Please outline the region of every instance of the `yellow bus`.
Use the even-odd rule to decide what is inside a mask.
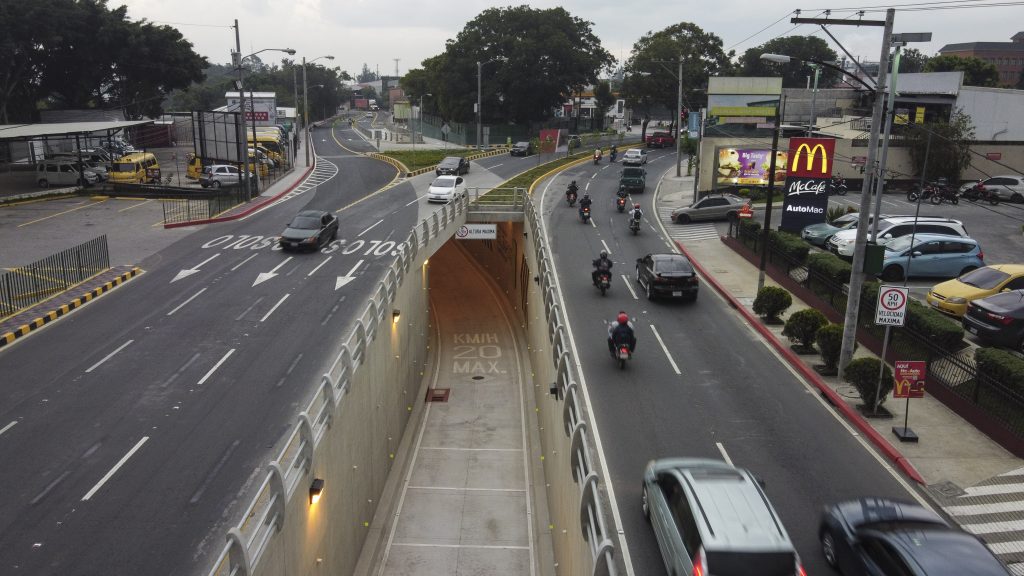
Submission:
[[[110,173],[110,181],[116,183],[159,183],[161,176],[159,164],[154,154],[145,152],[133,152],[113,161]]]

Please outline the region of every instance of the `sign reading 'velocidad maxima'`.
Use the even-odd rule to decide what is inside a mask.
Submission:
[[[784,201],[780,229],[798,234],[807,225],[825,222],[828,203],[828,187],[832,169],[835,141],[827,138],[791,138],[789,148],[787,174],[784,190]]]

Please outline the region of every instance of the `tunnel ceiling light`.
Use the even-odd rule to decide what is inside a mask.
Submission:
[[[396,324],[399,322],[400,316],[401,315],[400,310],[396,309],[394,309],[392,313],[393,323]]]

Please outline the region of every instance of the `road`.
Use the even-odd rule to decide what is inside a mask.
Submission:
[[[653,191],[662,173],[673,168],[669,152],[651,152],[647,193],[632,198],[641,203],[648,218],[639,236],[629,234],[626,216],[614,211],[613,201],[618,169],[605,163],[598,168],[588,163],[555,177],[540,191],[543,211],[577,355],[580,360],[614,496],[612,505],[620,520],[633,574],[644,576],[665,573],[656,541],[640,510],[641,473],[648,460],[661,457],[688,456],[727,459],[765,479],[767,493],[782,518],[810,575],[828,572],[820,552],[815,529],[823,504],[867,494],[912,498],[909,485],[897,478],[863,441],[825,405],[816,392],[796,376],[780,358],[705,283],[697,303],[651,302],[639,297],[634,278],[635,260],[647,253],[669,251],[669,245],[654,223]],[[624,371],[616,370],[607,352],[605,323],[621,309],[637,319],[638,353]],[[594,199],[593,225],[581,225],[574,209],[566,207],[562,193],[569,178],[584,183]],[[615,263],[613,288],[605,298],[591,286],[588,263],[605,247]]]

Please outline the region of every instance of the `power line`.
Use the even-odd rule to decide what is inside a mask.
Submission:
[[[759,35],[770,28],[782,21],[794,12],[789,12],[780,17],[779,19],[751,35],[736,43],[726,48],[726,50],[730,50]]]
[[[163,25],[182,26],[204,27],[213,28],[227,28],[232,29],[235,27],[232,25],[223,25],[211,24],[191,23],[175,22],[163,21],[152,21],[151,19],[150,23]]]

